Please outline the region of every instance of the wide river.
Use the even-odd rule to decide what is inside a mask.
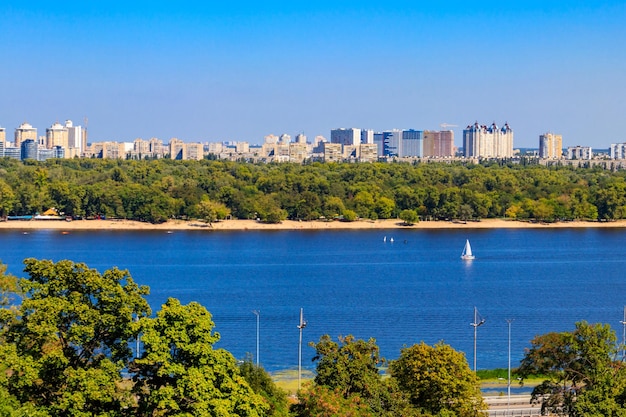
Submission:
[[[217,346],[231,351],[238,359],[257,352],[257,318],[252,311],[259,310],[259,361],[270,372],[298,366],[299,314],[302,307],[307,324],[303,331],[302,366],[314,370],[314,349],[308,345],[324,334],[375,338],[384,358],[397,358],[401,348],[423,341],[432,345],[440,340],[465,353],[471,367],[474,359],[474,307],[486,321],[476,329],[477,368],[507,368],[510,318],[512,367],[517,366],[531,340],[536,334],[573,329],[577,321],[609,323],[622,340],[623,309],[626,302],[626,231],[619,229],[495,229],[491,230],[295,231],[176,231],[172,233],[139,231],[73,232],[64,235],[57,231],[0,231],[1,259],[15,275],[24,276],[22,260],[28,257],[57,260],[69,259],[102,271],[114,266],[129,270],[136,282],[151,287],[149,301],[154,311],[170,296],[185,302],[198,301],[211,312],[221,339]],[[459,259],[466,238],[470,238],[476,259],[470,262]]]

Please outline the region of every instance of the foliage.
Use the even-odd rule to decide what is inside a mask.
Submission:
[[[535,337],[531,342],[531,348],[527,349],[518,372],[522,378],[537,374],[545,374],[548,378],[532,390],[533,401],[541,402],[542,410],[562,414],[567,414],[573,417],[591,415],[620,415],[626,404],[626,371],[621,361],[617,360],[618,347],[616,335],[609,325],[589,324],[583,321],[576,324],[575,330],[569,332],[551,333]]]
[[[396,379],[400,389],[408,394],[411,404],[424,412],[437,415],[447,412],[461,416],[481,416],[486,407],[482,399],[478,378],[470,369],[464,354],[456,351],[448,345],[441,342],[431,346],[422,343],[401,349],[401,355],[397,360],[391,361],[389,368],[391,376]]]
[[[242,376],[247,382],[254,392],[262,396],[269,405],[269,410],[266,415],[268,416],[285,417],[289,416],[289,410],[286,392],[277,387],[269,374],[261,367],[253,364],[252,359],[249,355],[239,366],[239,370]]]
[[[419,216],[416,211],[409,209],[405,209],[400,212],[399,217],[405,224],[410,226],[413,225],[419,221]]]
[[[317,349],[313,360],[318,362],[313,386],[298,393],[299,402],[291,408],[296,416],[312,416],[316,415],[339,416],[347,415],[362,416],[392,416],[399,415],[408,416],[417,415],[410,405],[405,394],[399,390],[394,381],[382,379],[378,368],[385,362],[379,355],[379,349],[374,340],[356,340],[353,336],[339,337],[339,343],[333,341],[328,335],[323,335],[317,344],[312,345]]]
[[[176,299],[169,299],[153,319],[149,317],[150,310],[144,297],[149,289],[135,285],[128,272],[113,268],[101,274],[83,264],[64,261],[25,259],[24,264],[29,278],[20,280],[19,287],[12,281],[2,279],[3,289],[23,291],[21,305],[15,307],[15,313],[2,322],[0,337],[0,416],[192,416],[287,416],[285,396],[272,385],[265,373],[255,372],[253,380],[262,393],[256,395],[241,373],[230,352],[212,347],[220,338],[213,330],[211,315],[196,302],[183,307]],[[141,357],[133,359],[131,347],[140,336],[144,346]],[[2,313],[9,311],[8,306],[2,306]]]
[[[4,367],[2,387],[21,404],[31,404],[39,410],[54,415],[117,415],[128,405],[129,394],[122,383],[122,371],[130,356],[129,341],[136,337],[136,328],[133,324],[134,317],[149,315],[149,306],[143,297],[147,292],[147,288],[137,286],[126,271],[111,269],[101,274],[85,265],[66,261],[53,262],[44,260],[26,259],[24,263],[29,277],[20,281],[25,297],[18,311],[18,319],[7,326],[4,343],[0,347],[0,362]]]
[[[412,210],[427,219],[459,219],[504,217],[556,221],[564,219],[611,220],[626,218],[626,171],[615,172],[584,168],[560,167],[544,167],[536,165],[492,164],[478,165],[470,162],[405,164],[400,163],[344,164],[256,164],[215,160],[190,161],[158,160],[133,161],[86,159],[53,159],[43,162],[31,161],[24,163],[3,159],[0,163],[3,175],[0,181],[0,215],[29,215],[54,207],[67,215],[93,217],[100,215],[154,222],[181,217],[204,217],[205,209],[226,208],[237,219],[259,218],[264,222],[279,222],[285,219],[313,220],[321,217],[334,218],[343,215],[346,220],[354,213],[358,217],[372,219],[397,217],[402,210]],[[224,206],[205,207],[205,200]]]
[[[161,416],[229,416],[254,417],[264,415],[268,406],[260,395],[256,395],[240,374],[234,358],[230,353],[222,349],[214,349],[213,345],[219,340],[219,334],[213,331],[214,324],[210,314],[203,306],[193,302],[183,307],[178,300],[170,298],[157,314],[156,318],[141,318],[140,325],[142,333],[143,355],[132,363],[135,384],[134,391],[136,396],[140,415]]]

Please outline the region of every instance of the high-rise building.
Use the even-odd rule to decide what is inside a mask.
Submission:
[[[377,146],[377,150],[378,156],[385,157],[398,157],[402,156],[402,131],[396,129],[396,130],[387,131],[379,133],[374,133],[374,142]]]
[[[25,140],[30,139],[37,141],[37,129],[28,123],[24,122],[15,130],[14,141],[14,147],[20,148],[21,142]]]
[[[5,144],[6,142],[6,132],[5,128],[1,127],[0,128],[0,143]]]
[[[558,159],[562,158],[563,154],[562,141],[562,136],[556,134],[550,133],[546,133],[539,136],[539,157],[546,159]]]
[[[65,126],[60,124],[59,122],[55,122],[51,127],[46,129],[46,140],[45,147],[50,150],[56,146],[62,146],[66,151],[69,149],[68,130]]]
[[[463,133],[464,157],[471,157],[496,158],[509,158],[513,156],[513,132],[507,122],[501,129],[494,123],[490,126],[476,124],[467,126]]]
[[[185,144],[182,140],[175,138],[170,138],[169,149],[170,159],[177,160],[186,160],[186,153]]]
[[[454,138],[454,131],[450,130],[445,131],[424,131],[424,144],[423,146],[424,150],[423,157],[433,157],[437,158],[442,157],[452,157],[455,155]]]
[[[626,159],[626,143],[615,143],[610,145],[609,151],[611,160],[612,159]]]
[[[403,130],[402,134],[401,152],[400,157],[423,157],[423,131],[410,129],[411,130]]]
[[[346,146],[357,145],[361,143],[361,129],[355,128],[340,128],[331,130],[331,138],[330,142],[334,144],[340,144]]]
[[[68,140],[68,150],[70,154],[70,157],[76,156],[80,156],[84,151],[84,146],[86,142],[85,134],[85,130],[80,126],[74,126],[72,120],[66,120],[65,125],[66,130],[67,128]]]
[[[39,160],[38,153],[38,145],[36,141],[32,139],[28,139],[21,142],[20,146],[21,150],[21,159],[24,160],[28,159],[35,160]]]
[[[363,144],[373,144],[374,142],[374,131],[370,129],[362,129],[361,132],[361,139],[360,143]]]

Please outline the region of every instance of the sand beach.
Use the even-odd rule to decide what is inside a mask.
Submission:
[[[21,230],[56,230],[69,232],[73,230],[161,230],[165,231],[186,230],[202,230],[208,232],[222,230],[313,230],[396,229],[479,229],[502,228],[537,228],[541,229],[560,228],[626,228],[626,220],[608,222],[588,221],[575,221],[548,223],[512,220],[506,219],[485,219],[478,221],[461,222],[457,221],[423,221],[407,227],[400,219],[372,220],[363,220],[351,222],[335,221],[298,221],[286,220],[277,224],[267,224],[258,222],[254,220],[226,220],[209,224],[196,220],[172,220],[159,224],[120,219],[107,219],[105,220],[75,220],[71,221],[57,220],[12,220],[0,222],[0,229]]]

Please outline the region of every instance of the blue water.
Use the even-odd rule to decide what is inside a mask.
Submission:
[[[314,370],[312,343],[324,334],[375,338],[384,358],[396,359],[402,347],[423,341],[431,345],[441,340],[466,354],[469,364],[473,367],[474,349],[474,306],[487,321],[477,329],[477,368],[508,367],[508,319],[513,319],[511,326],[512,367],[517,366],[531,338],[541,333],[573,329],[576,321],[609,323],[621,338],[623,310],[626,300],[626,231],[615,229],[497,230],[299,231],[176,231],[170,234],[162,232],[74,232],[64,235],[56,231],[0,232],[1,258],[12,273],[22,277],[22,259],[29,257],[82,262],[101,271],[114,266],[129,270],[137,283],[151,286],[150,303],[154,311],[170,296],[185,302],[198,301],[212,313],[216,330],[222,336],[218,346],[227,349],[239,358],[256,351],[256,317],[252,311],[260,311],[260,363],[269,371],[298,367],[299,311],[302,307],[308,324],[303,332],[303,367]],[[470,239],[476,259],[470,263],[459,260],[466,237]]]

